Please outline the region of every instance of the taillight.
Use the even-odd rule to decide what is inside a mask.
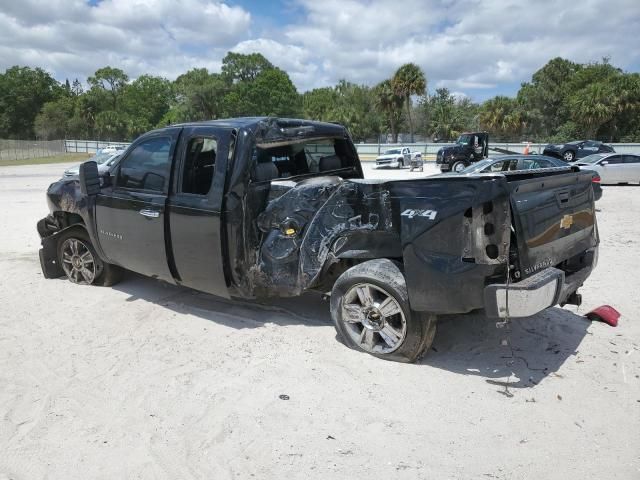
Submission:
[[[592,183],[601,183],[601,177],[597,174],[592,177]]]

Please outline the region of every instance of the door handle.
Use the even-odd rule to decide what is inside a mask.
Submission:
[[[161,212],[149,209],[143,209],[139,211],[140,214],[148,218],[158,218]]]

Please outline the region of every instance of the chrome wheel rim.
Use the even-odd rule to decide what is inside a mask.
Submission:
[[[457,173],[461,172],[465,167],[464,168],[464,164],[460,163],[459,163],[454,166],[454,171]]]
[[[407,326],[405,315],[399,303],[394,296],[376,285],[365,283],[359,283],[350,288],[343,297],[342,306],[342,322],[351,340],[364,350],[370,353],[387,354],[394,352],[402,345],[406,336]]]
[[[566,152],[564,155],[564,159],[567,161],[571,161],[573,158],[573,154],[570,152]]]
[[[61,250],[62,256],[61,261],[63,270],[69,279],[74,283],[88,285],[94,282],[96,274],[96,264],[93,255],[87,245],[82,241],[76,238],[69,238],[63,242]]]

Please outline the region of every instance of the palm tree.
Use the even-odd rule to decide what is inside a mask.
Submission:
[[[414,139],[413,124],[411,116],[411,95],[423,95],[426,90],[426,78],[420,67],[413,63],[409,63],[401,66],[396,72],[391,80],[392,86],[396,94],[404,99],[407,110],[407,114],[410,130],[411,142],[413,143]]]
[[[593,138],[601,126],[614,117],[618,108],[615,96],[609,85],[600,83],[591,84],[584,88],[580,95],[571,99],[570,104],[575,122],[583,125],[589,138]]]
[[[390,80],[385,80],[374,88],[375,96],[375,105],[378,110],[385,118],[387,125],[390,129],[392,134],[392,141],[397,144],[398,138],[398,128],[402,118],[402,105],[404,101],[403,97],[396,94]]]

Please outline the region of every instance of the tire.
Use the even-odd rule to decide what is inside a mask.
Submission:
[[[399,169],[404,167],[404,159],[398,159],[397,164],[398,162],[398,166],[395,168]]]
[[[451,170],[452,171],[458,173],[463,170],[466,166],[465,162],[461,161],[457,161],[452,165]]]
[[[571,162],[575,160],[575,154],[573,151],[569,150],[567,151],[565,151],[562,155],[563,160],[567,162]]]
[[[397,264],[387,259],[376,259],[359,264],[344,272],[334,284],[331,295],[331,314],[337,333],[346,345],[355,350],[367,353],[382,359],[407,363],[415,362],[432,344],[436,330],[436,315],[411,311],[404,276]]]
[[[84,285],[111,286],[119,282],[122,276],[122,269],[117,266],[103,262],[97,254],[86,231],[81,227],[70,229],[60,234],[57,244],[58,261],[69,281],[73,283]]]

